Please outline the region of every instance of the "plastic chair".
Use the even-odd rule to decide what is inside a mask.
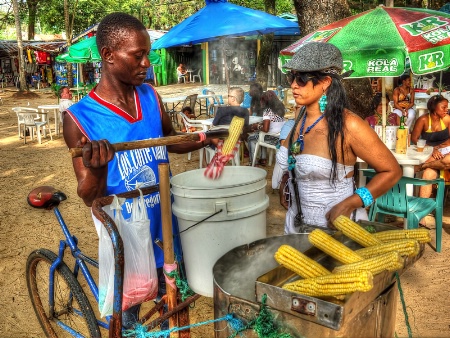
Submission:
[[[244,99],[241,105],[241,107],[247,108],[247,109],[251,107],[251,97],[249,93],[250,92],[244,92]]]
[[[192,80],[195,84],[195,81],[197,77],[200,83],[201,81],[202,83],[201,74],[202,69],[199,69],[197,74],[194,75],[192,79]]]
[[[206,88],[202,90],[202,94],[205,95],[214,95],[213,99],[206,98],[207,115],[210,116],[215,116],[215,115],[217,111],[218,107],[224,104],[222,95],[216,95],[215,92],[209,90],[209,89]]]
[[[37,138],[40,145],[41,143],[41,130],[43,131],[44,135],[45,138],[46,136],[46,127],[48,127],[51,140],[53,140],[52,137],[51,130],[48,123],[48,120],[44,121],[36,121],[35,119],[35,115],[29,112],[18,112],[18,117],[20,117],[23,121],[24,130],[23,131],[24,144],[26,144],[26,130],[28,129],[30,132],[31,139],[33,140],[34,136],[34,130],[36,130]]]
[[[21,126],[25,124],[25,123],[24,119],[22,115],[19,115],[19,113],[29,113],[34,114],[34,119],[36,120],[40,120],[41,118],[39,114],[38,113],[38,109],[27,107],[15,107],[11,109],[16,113],[18,120],[18,134],[19,140],[21,137]]]
[[[256,141],[255,151],[253,155],[252,164],[252,166],[256,166],[255,165],[258,153],[260,149],[260,147],[264,147],[268,148],[269,166],[273,165],[272,164],[273,155],[276,151],[277,150],[276,145],[271,144],[264,141],[264,137],[267,135],[278,137],[280,136],[280,133],[268,133],[261,131],[259,131],[259,137],[257,143]]]
[[[412,178],[403,176],[387,193],[377,198],[371,207],[369,213],[369,221],[375,221],[376,217],[379,222],[384,222],[384,215],[392,215],[407,219],[407,229],[411,229],[418,228],[420,220],[435,210],[436,230],[436,251],[441,253],[442,235],[443,201],[445,186],[444,180],[440,178],[435,180],[425,180],[416,178]],[[424,198],[412,196],[408,196],[406,192],[406,184],[411,184],[415,186],[422,186],[432,184],[437,184],[437,192],[435,198]],[[372,177],[376,174],[374,170],[363,170],[365,176]]]
[[[186,129],[186,133],[190,133],[199,132],[203,131],[203,124],[195,120],[189,119],[184,113],[180,112],[179,113],[180,117],[181,116],[183,124],[185,125]],[[188,160],[192,159],[191,158],[191,152],[189,152],[188,155]]]

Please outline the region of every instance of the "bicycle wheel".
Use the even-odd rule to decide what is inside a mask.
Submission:
[[[49,296],[49,273],[51,264],[57,259],[57,255],[51,251],[46,249],[40,249],[34,251],[29,255],[26,268],[27,284],[30,298],[42,328],[47,337],[68,337],[68,330],[62,328],[60,324],[73,330],[80,335],[87,337],[101,337],[96,318],[91,306],[84,292],[79,283],[71,271],[65,263],[61,263],[55,272],[54,279],[54,313],[50,315]]]

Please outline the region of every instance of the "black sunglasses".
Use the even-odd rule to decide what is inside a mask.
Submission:
[[[287,80],[290,86],[293,83],[294,79],[299,87],[303,87],[306,86],[307,82],[314,78],[314,76],[310,76],[306,73],[298,72],[290,72],[286,74]]]

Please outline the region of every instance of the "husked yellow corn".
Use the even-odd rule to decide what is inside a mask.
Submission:
[[[379,241],[385,242],[402,239],[414,239],[421,243],[427,243],[431,241],[430,233],[428,229],[420,228],[416,229],[394,230],[381,231],[373,234]]]
[[[349,218],[343,215],[340,215],[333,221],[333,225],[345,235],[362,246],[367,247],[374,245],[378,245],[382,242],[379,240],[366,230],[358,224],[354,222]]]
[[[364,258],[369,258],[374,257],[387,252],[396,251],[402,256],[408,256],[413,257],[418,254],[420,250],[420,246],[417,240],[411,239],[406,239],[402,240],[398,240],[382,243],[382,244],[360,249],[355,251],[358,254]]]
[[[292,247],[288,245],[281,245],[277,251],[274,256],[276,261],[281,265],[294,272],[304,278],[308,278],[331,274],[331,272],[314,260],[308,257],[299,251]]]
[[[308,239],[313,245],[337,260],[345,264],[353,263],[355,262],[362,261],[363,257],[359,255],[352,250],[323,231],[319,229],[315,229],[308,235]]]
[[[358,291],[366,292],[372,289],[373,285],[373,276],[371,272],[366,270],[355,271],[348,271],[312,278],[300,280],[283,285],[282,288],[291,291],[310,296],[339,296]]]
[[[243,118],[236,116],[234,116],[230,124],[229,129],[229,134],[225,141],[224,142],[222,149],[222,154],[224,155],[228,155],[232,153],[233,149],[238,141],[241,133],[243,129],[245,120]]]
[[[359,262],[344,265],[336,267],[332,272],[335,273],[346,271],[357,270],[366,270],[370,271],[374,275],[380,273],[385,270],[392,271],[398,270],[403,267],[403,260],[399,253],[395,251],[391,251],[371,258],[365,259]]]

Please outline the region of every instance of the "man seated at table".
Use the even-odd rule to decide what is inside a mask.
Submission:
[[[61,87],[60,91],[60,95],[59,108],[60,113],[64,112],[67,108],[74,104],[74,103],[72,100],[72,93],[71,93],[69,88],[64,86],[65,87]]]
[[[186,82],[186,74],[187,76],[186,67],[183,65],[185,64],[180,63],[178,67],[177,66],[177,71],[178,83]]]
[[[217,111],[213,120],[211,128],[214,128],[214,126],[226,125],[230,125],[231,122],[234,116],[241,117],[245,119],[244,124],[244,130],[249,124],[249,110],[246,108],[240,106],[244,99],[244,90],[239,87],[231,87],[229,91],[228,98],[228,106],[224,106],[218,107]],[[219,139],[212,139],[211,142],[213,145],[217,145]]]

